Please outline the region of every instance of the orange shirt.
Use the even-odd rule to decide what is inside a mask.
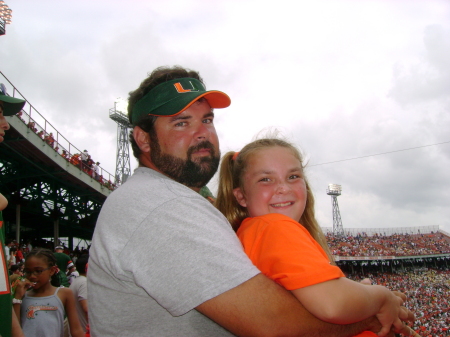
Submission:
[[[245,252],[257,268],[264,274],[288,290],[297,289],[345,276],[339,267],[330,264],[327,254],[302,225],[285,215],[273,213],[262,216],[245,218],[238,230],[237,234],[244,247]],[[354,337],[375,337],[378,335],[372,332],[366,331]]]
[[[331,265],[325,252],[301,224],[284,215],[275,213],[246,219],[242,223],[237,234],[243,245],[245,252],[254,264],[261,272],[281,285],[288,290],[298,289],[337,278],[345,277],[339,267]]]

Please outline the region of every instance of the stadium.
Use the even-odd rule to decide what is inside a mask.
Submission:
[[[385,286],[392,290],[397,290],[406,294],[407,298],[407,307],[415,313],[416,321],[412,327],[415,332],[424,337],[445,337],[450,336],[450,308],[449,303],[450,281],[450,235],[435,226],[426,227],[362,229],[345,229],[345,236],[334,235],[330,228],[324,228],[330,248],[337,264],[350,279],[358,280],[369,277],[373,283]]]

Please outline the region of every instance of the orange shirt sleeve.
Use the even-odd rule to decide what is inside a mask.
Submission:
[[[268,214],[263,216],[245,219],[238,230],[237,234],[243,245],[245,251],[254,264],[261,272],[281,285],[288,290],[301,288],[345,276],[337,266],[331,265],[325,252],[304,227],[297,222],[282,214]]]

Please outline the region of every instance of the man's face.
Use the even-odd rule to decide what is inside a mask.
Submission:
[[[9,129],[10,127],[8,122],[6,120],[4,115],[3,117],[3,101],[0,101],[0,143],[3,142],[5,133],[5,131]]]
[[[196,102],[180,114],[172,117],[161,117],[156,119],[154,127],[155,131],[150,133],[150,158],[157,170],[180,183],[189,187],[200,188],[206,185],[215,173],[218,167],[220,159],[220,155],[218,139],[215,128],[213,123],[214,117],[212,110],[206,100],[202,100]]]

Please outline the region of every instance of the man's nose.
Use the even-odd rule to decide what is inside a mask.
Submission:
[[[201,123],[199,124],[195,132],[195,138],[203,140],[208,138],[210,132],[206,125],[207,124]]]

